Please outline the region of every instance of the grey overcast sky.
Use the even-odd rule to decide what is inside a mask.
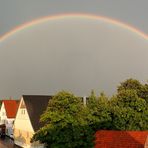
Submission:
[[[92,88],[98,92],[103,91],[110,95],[114,93],[117,85],[124,80],[131,77],[144,81],[148,80],[148,71],[147,67],[148,59],[148,39],[145,38],[123,27],[100,20],[95,20],[82,17],[68,17],[64,19],[44,22],[22,30],[16,33],[4,40],[0,42],[0,98],[7,98],[11,96],[17,98],[18,98],[23,94],[48,94],[52,94],[60,90],[68,90],[73,92],[77,95],[88,95]],[[22,24],[42,17],[59,14],[80,13],[93,14],[115,19],[135,27],[147,34],[148,34],[148,0],[51,0],[0,0],[0,36]]]
[[[88,13],[110,17],[132,25],[146,33],[148,33],[148,4],[148,0],[0,0],[0,35],[4,34],[4,33],[9,31],[16,26],[20,25],[31,20],[45,16],[58,14],[65,13],[74,13],[74,12],[78,13],[82,12],[83,13]]]

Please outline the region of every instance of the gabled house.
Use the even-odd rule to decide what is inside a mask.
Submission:
[[[17,100],[2,100],[2,103],[0,111],[0,125],[5,124],[6,128],[6,135],[11,136],[9,137],[13,136],[13,129],[12,129],[16,115],[19,104],[19,101]]]
[[[95,141],[96,143],[95,148],[148,148],[148,131],[119,131],[105,130],[101,130],[96,132],[96,141]]]
[[[47,96],[29,95],[23,95],[20,101],[20,103],[16,117],[14,124],[14,142],[15,144],[24,148],[43,148],[44,146],[45,145],[38,143],[40,142],[35,142],[31,143],[30,141],[33,135],[42,125],[39,121],[40,119],[41,114],[46,110],[49,100],[50,98],[51,100],[51,96]]]

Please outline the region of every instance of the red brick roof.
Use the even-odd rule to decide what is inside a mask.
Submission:
[[[96,132],[96,143],[95,148],[144,148],[144,146],[146,142],[148,139],[147,140],[148,135],[148,131],[119,131],[101,130]]]
[[[4,107],[5,107],[7,118],[15,118],[17,111],[19,103],[19,101],[15,100],[3,100],[2,102],[4,103]]]

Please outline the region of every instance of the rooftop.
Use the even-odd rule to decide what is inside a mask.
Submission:
[[[19,101],[17,100],[3,100],[1,101],[5,104],[4,105],[6,112],[7,118],[15,118],[19,104]]]
[[[101,130],[96,132],[96,143],[95,148],[144,148],[144,147],[146,143],[146,140],[148,145],[148,131],[121,131],[105,130]]]

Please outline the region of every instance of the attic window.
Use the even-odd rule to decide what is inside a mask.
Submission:
[[[25,114],[25,109],[22,109],[21,112],[21,114]]]

